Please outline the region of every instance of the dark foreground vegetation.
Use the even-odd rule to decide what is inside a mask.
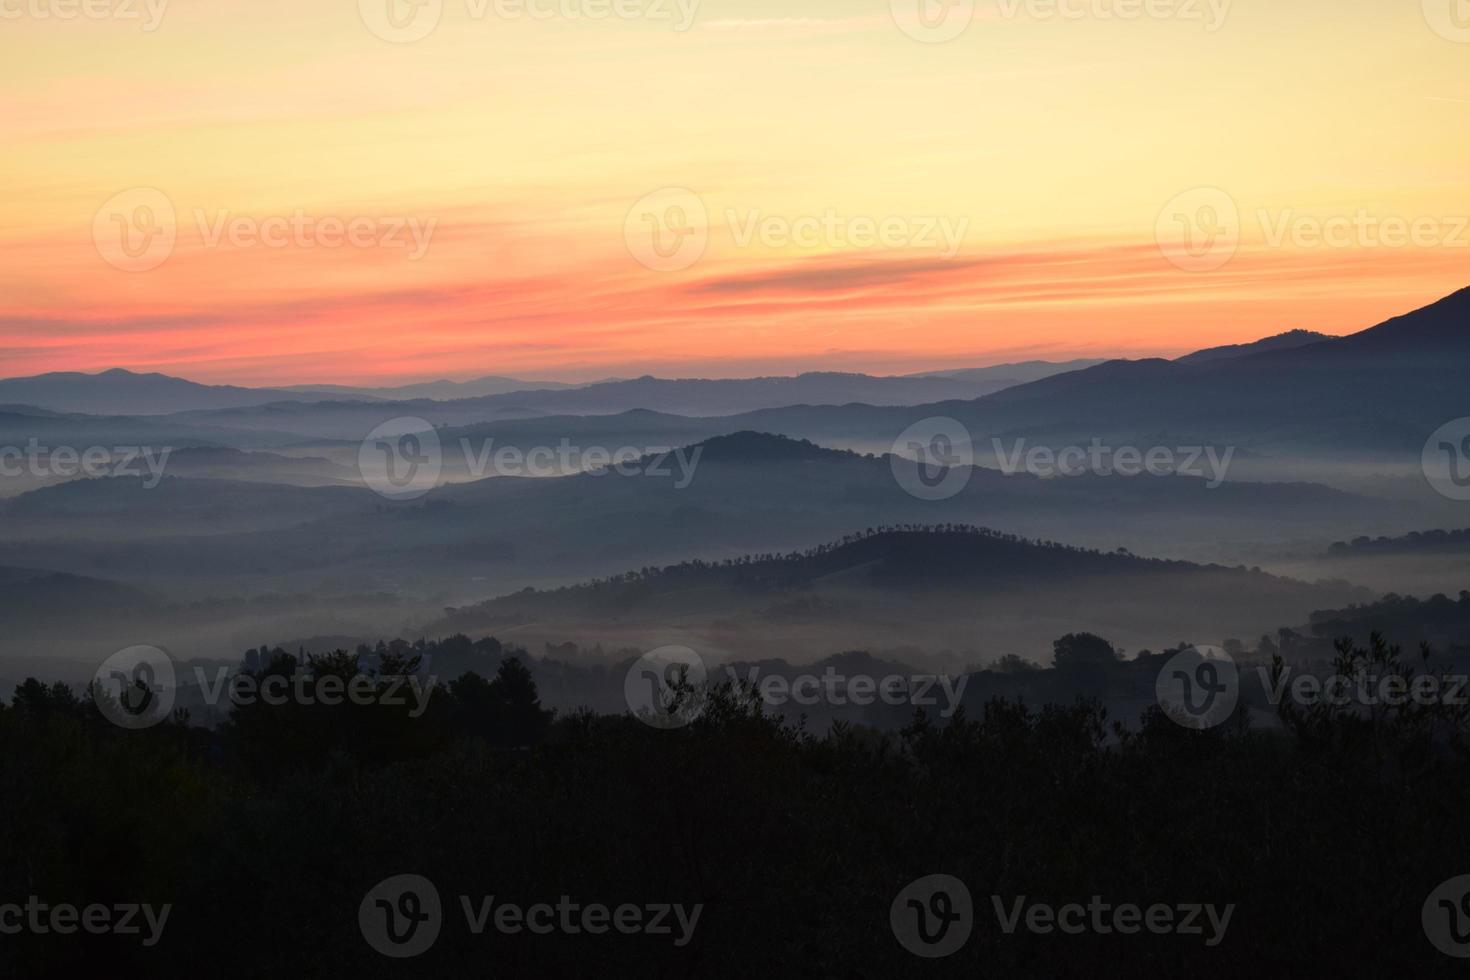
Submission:
[[[489,680],[468,674],[437,693],[421,718],[387,705],[242,707],[217,731],[178,718],[141,732],[109,724],[91,701],[60,686],[22,685],[0,717],[0,902],[172,904],[161,941],[146,949],[138,936],[0,934],[0,977],[305,977],[905,977],[1143,977],[1448,976],[1464,969],[1426,940],[1420,908],[1441,881],[1470,871],[1470,772],[1464,708],[1420,705],[1367,713],[1329,706],[1287,709],[1276,732],[1229,724],[1200,733],[1178,726],[1154,708],[1123,731],[1094,704],[1036,707],[1001,700],[941,725],[921,714],[895,736],[839,724],[821,739],[769,718],[743,693],[722,686],[690,726],[658,731],[627,715],[550,717],[527,671],[512,658]],[[1211,948],[1202,936],[1003,933],[990,896],[1052,903],[1235,904],[1227,935]],[[671,935],[471,933],[460,907],[460,895],[514,903],[702,904],[692,941],[677,947]],[[965,881],[975,899],[976,928],[963,949],[944,960],[921,960],[900,947],[889,927],[889,904],[911,880],[941,871]],[[402,873],[430,878],[444,901],[444,926],[435,945],[417,959],[391,960],[368,946],[358,925],[359,904],[378,881]],[[314,680],[359,669],[346,655],[316,661]],[[1346,651],[1349,660],[1400,669],[1383,649]],[[301,669],[281,654],[264,671]]]

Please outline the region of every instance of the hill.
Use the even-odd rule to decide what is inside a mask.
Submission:
[[[647,568],[572,587],[523,591],[451,611],[426,632],[494,633],[497,637],[531,646],[559,638],[589,645],[646,647],[682,642],[717,660],[774,657],[807,663],[838,650],[862,649],[959,662],[988,662],[1010,652],[1041,661],[1060,632],[1098,632],[1132,648],[1165,645],[1182,637],[1257,636],[1283,622],[1302,622],[1311,610],[1369,594],[1342,584],[1309,584],[1250,570],[1086,550],[964,526],[873,528],[800,553],[756,555]]]
[[[1249,343],[1215,347],[1197,351],[1175,359],[1176,363],[1201,363],[1226,359],[1267,351],[1289,349],[1309,344],[1332,339],[1329,335],[1301,329],[1297,329]]]

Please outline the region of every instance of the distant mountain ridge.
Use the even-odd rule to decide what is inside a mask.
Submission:
[[[1092,358],[1055,362],[1036,360],[1001,364],[978,368],[938,370],[913,374],[907,377],[934,378],[948,378],[975,383],[996,390],[1036,380],[1056,374],[1087,368],[1104,362],[1107,358]]]
[[[465,382],[439,381],[391,387],[362,387],[330,384],[259,388],[203,384],[157,373],[140,374],[117,368],[97,373],[63,372],[0,380],[0,403],[59,412],[98,415],[150,415],[256,409],[279,405],[308,406],[315,403],[412,405],[417,402],[461,402],[484,417],[532,417],[545,414],[610,414],[641,408],[683,415],[722,415],[795,404],[848,404],[906,405],[951,398],[971,398],[1052,373],[1072,369],[1078,362],[1053,365],[1033,362],[928,376],[878,376],[847,372],[807,372],[798,375],[724,379],[638,377],[583,384],[532,381],[492,376]]]
[[[137,373],[121,369],[110,369],[99,373],[61,372],[0,380],[0,402],[31,406],[58,412],[97,415],[158,415],[201,409],[225,409],[265,404],[295,397],[283,389],[249,388],[231,385],[207,385],[158,373]]]
[[[1290,349],[1322,341],[1336,339],[1330,335],[1301,329],[1297,329],[1249,343],[1222,346],[1204,349],[1175,359],[1175,363],[1191,363],[1195,364],[1248,355],[1265,351]]]
[[[551,381],[531,381],[499,376],[488,376],[461,382],[442,380],[393,386],[371,387],[328,384],[287,386],[282,389],[294,396],[313,395],[359,399],[377,399],[391,401],[419,399],[450,400],[533,390],[561,390],[585,386]]]
[[[523,590],[471,606],[448,609],[444,618],[426,627],[428,635],[492,632],[505,637],[553,623],[578,636],[604,635],[648,643],[672,630],[698,648],[812,659],[863,641],[870,649],[954,649],[961,639],[982,655],[1018,649],[1039,660],[1046,643],[1029,626],[1049,609],[1071,629],[1104,629],[1130,646],[1164,642],[1178,632],[1205,629],[1208,636],[1257,635],[1275,621],[1298,622],[1321,603],[1370,595],[1341,583],[1310,584],[1251,570],[1137,557],[1127,553],[1081,549],[960,524],[880,526],[805,551],[651,567],[559,589]]]
[[[1435,303],[1354,334],[1201,361],[1119,361],[1009,389],[980,401],[972,416],[986,420],[977,427],[1089,428],[1104,432],[1168,431],[1249,444],[1294,447],[1417,450],[1437,427],[1470,411],[1464,383],[1464,365],[1470,362],[1470,289],[1464,289]]]

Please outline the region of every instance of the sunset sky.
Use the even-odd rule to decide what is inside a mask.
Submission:
[[[1150,0],[1161,16],[1122,20],[1116,0],[1062,0],[1079,17],[1045,17],[1046,3],[981,0],[959,36],[938,44],[902,29],[966,14],[965,0],[916,21],[892,0],[499,0],[431,0],[386,11],[387,0],[171,0],[87,0],[104,16],[59,18],[70,0],[0,0],[0,176],[0,375],[124,367],[240,384],[390,382],[493,374],[574,380],[638,374],[728,376],[824,369],[898,373],[1021,359],[1169,354],[1303,327],[1341,334],[1470,285],[1470,6],[1455,0],[1235,0]],[[1317,243],[1312,222],[1332,219],[1339,234]],[[1170,238],[1190,226],[1193,251]],[[427,30],[417,41],[378,35]]]

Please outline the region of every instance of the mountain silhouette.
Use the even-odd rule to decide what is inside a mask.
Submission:
[[[426,629],[428,635],[493,632],[521,640],[571,636],[636,646],[673,635],[703,650],[761,651],[804,663],[841,649],[969,649],[984,657],[1012,651],[1041,659],[1054,636],[1035,629],[1041,620],[1066,630],[1100,630],[1128,644],[1164,643],[1179,631],[1216,636],[1256,635],[1280,622],[1303,622],[1313,609],[1371,597],[1343,583],[1310,584],[1251,570],[1137,557],[1127,553],[1085,550],[961,525],[873,528],[806,551],[650,567],[571,587],[521,591],[449,612]]]
[[[1175,359],[1176,363],[1201,363],[1242,356],[1272,350],[1289,349],[1326,340],[1334,339],[1328,335],[1312,331],[1297,329],[1249,343],[1214,347],[1200,350]]]

